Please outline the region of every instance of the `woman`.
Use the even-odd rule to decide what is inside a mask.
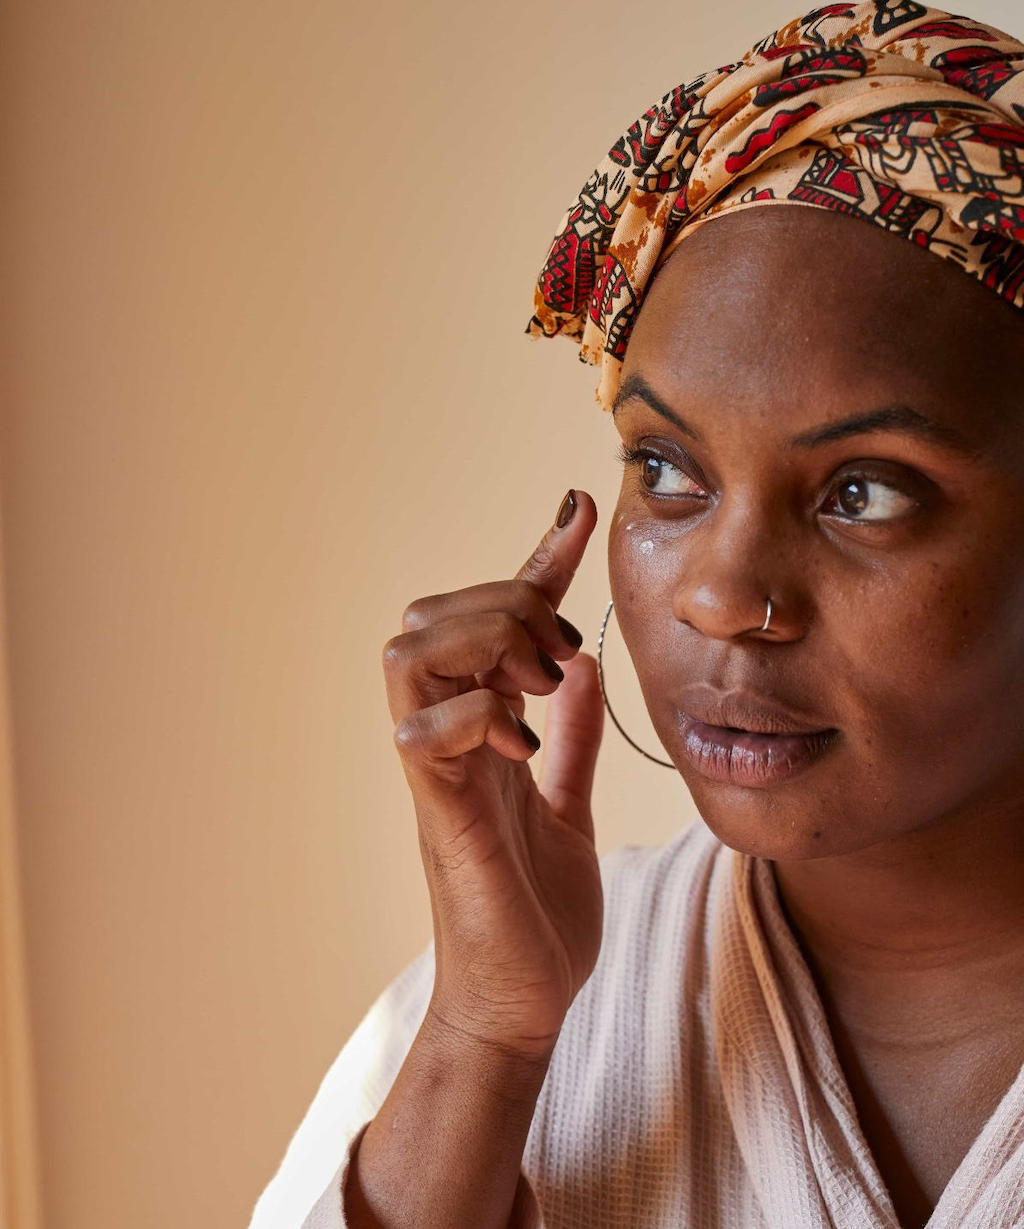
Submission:
[[[434,918],[435,942],[385,991],[336,1060],[253,1220],[253,1226],[538,1226],[585,1229],[834,1226],[856,1229],[991,1229],[1024,1223],[1024,761],[1016,699],[1024,690],[1024,45],[991,28],[904,0],[821,8],[776,32],[738,60],[670,93],[618,141],[565,216],[539,280],[531,333],[566,333],[602,371],[597,395],[622,436],[623,486],[608,531],[613,606],[668,765],[681,773],[704,819],[664,846],[595,857],[589,796],[603,720],[598,664],[557,611],[597,521],[593,499],[573,490],[516,577],[412,602],[383,656],[396,742],[414,799]],[[528,766],[540,742],[522,721],[525,693],[551,696],[538,782]],[[314,1173],[318,1197],[285,1202]]]

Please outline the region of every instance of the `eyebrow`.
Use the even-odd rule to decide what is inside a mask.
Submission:
[[[970,459],[979,459],[981,451],[956,429],[936,421],[905,405],[897,404],[845,419],[794,437],[791,443],[798,447],[812,448],[857,435],[878,432],[887,432],[913,435]]]
[[[884,432],[907,434],[923,439],[969,459],[976,460],[981,457],[981,451],[956,429],[931,419],[906,405],[896,404],[853,416],[800,434],[790,441],[791,447],[812,448],[862,434]],[[639,400],[677,427],[685,435],[700,442],[702,435],[668,406],[639,374],[633,373],[623,381],[613,402],[612,417],[629,401]]]
[[[698,441],[702,440],[700,433],[672,410],[654,391],[644,378],[638,374],[632,373],[622,382],[614,399],[612,409],[612,417],[628,402],[632,400],[641,401],[678,428],[682,433]]]

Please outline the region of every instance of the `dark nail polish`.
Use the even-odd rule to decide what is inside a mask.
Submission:
[[[575,513],[577,506],[576,494],[574,489],[570,489],[565,496],[558,510],[555,523],[558,528],[564,528],[568,525]]]
[[[541,744],[541,740],[531,728],[521,719],[517,717],[517,721],[524,739],[530,748],[535,751],[539,749]]]
[[[556,614],[556,620],[560,630],[565,640],[574,648],[580,648],[583,642],[583,635],[577,628],[562,616]]]
[[[537,656],[541,666],[547,675],[555,681],[560,683],[564,678],[564,672],[554,660],[541,648],[537,646],[536,650]]]

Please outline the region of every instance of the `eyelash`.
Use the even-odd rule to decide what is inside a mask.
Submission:
[[[631,448],[620,442],[615,455],[618,461],[624,466],[636,463],[642,459],[654,455],[646,450]]]
[[[674,462],[649,449],[629,447],[620,442],[615,454],[618,461],[624,467],[637,465],[645,460],[650,459],[679,468]],[[862,477],[897,490],[908,498],[918,501],[912,493],[868,472],[859,471],[855,474],[847,474],[842,477]],[[643,493],[645,498],[653,500],[681,497],[677,496],[662,496],[649,492],[645,489]],[[873,527],[872,522],[868,520],[857,523]],[[886,522],[877,522],[878,527]],[[836,482],[842,480],[837,477]]]

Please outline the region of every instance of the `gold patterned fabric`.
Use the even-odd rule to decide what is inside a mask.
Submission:
[[[671,91],[628,127],[587,181],[561,221],[535,288],[534,313],[526,331],[533,336],[565,336],[580,344],[580,360],[602,366],[596,397],[604,409],[611,409],[630,332],[652,276],[687,234],[726,210],[776,204],[826,208],[875,223],[954,263],[1012,304],[1024,309],[1024,43],[991,26],[908,0],[874,0],[821,7],[769,34],[735,62],[705,73]]]

